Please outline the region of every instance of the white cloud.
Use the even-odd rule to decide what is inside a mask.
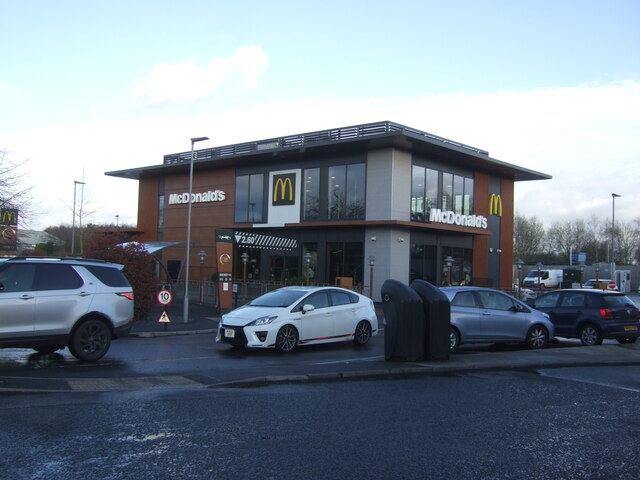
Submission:
[[[73,180],[80,180],[84,169],[87,196],[99,210],[89,220],[95,222],[114,222],[117,214],[121,222],[136,223],[137,181],[104,176],[107,171],[162,164],[163,155],[189,150],[191,136],[208,136],[212,139],[198,147],[205,148],[356,124],[389,120],[489,151],[492,158],[553,175],[553,180],[516,183],[516,211],[528,216],[536,216],[548,223],[576,217],[587,219],[594,215],[601,219],[611,218],[611,192],[623,195],[616,202],[616,219],[629,221],[639,217],[640,191],[637,185],[640,148],[636,133],[640,131],[640,82],[623,82],[614,84],[557,89],[494,92],[476,95],[460,94],[355,99],[323,98],[268,102],[248,108],[191,116],[159,116],[46,127],[31,130],[0,133],[0,145],[21,158],[31,158],[31,182],[37,185],[36,196],[44,206],[37,226],[71,222]]]
[[[241,84],[249,88],[255,88],[268,66],[269,58],[260,46],[239,47],[230,58],[213,58],[210,64],[206,66],[198,66],[193,58],[172,64],[161,64],[154,66],[146,77],[135,80],[132,86],[132,90],[134,102],[140,106],[151,106],[175,103],[188,103],[211,95],[222,86],[238,78]]]

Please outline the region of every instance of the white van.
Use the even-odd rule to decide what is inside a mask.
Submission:
[[[530,271],[524,279],[523,282],[524,287],[533,288],[539,288],[538,282],[540,278],[540,283],[543,288],[560,288],[563,280],[563,269],[542,269],[539,271],[535,269]]]

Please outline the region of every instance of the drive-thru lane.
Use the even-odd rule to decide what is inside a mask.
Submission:
[[[365,346],[356,348],[351,342],[303,347],[284,355],[271,350],[255,350],[237,349],[214,343],[214,333],[121,339],[113,343],[108,355],[96,363],[79,362],[65,350],[47,355],[33,353],[29,350],[9,349],[0,351],[0,390],[39,391],[102,391],[153,388],[200,388],[206,386],[237,386],[258,385],[277,382],[306,382],[396,376],[411,376],[429,374],[447,374],[467,371],[513,369],[534,369],[596,365],[640,365],[640,344],[622,345],[607,340],[602,346],[583,347],[575,340],[562,340],[543,350],[529,350],[519,345],[486,345],[464,346],[446,361],[388,362],[384,360],[384,336],[382,332]]]

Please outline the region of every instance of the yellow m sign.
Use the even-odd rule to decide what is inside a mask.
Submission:
[[[273,192],[272,203],[274,206],[287,205],[291,205],[295,204],[295,184],[296,174],[294,173],[287,174],[275,175],[273,177]]]
[[[18,209],[0,209],[0,225],[10,225],[14,226],[17,225],[18,219]]]
[[[500,194],[491,194],[489,202],[489,215],[493,215],[502,216],[502,200]]]

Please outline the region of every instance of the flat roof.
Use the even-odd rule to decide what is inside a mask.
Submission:
[[[276,159],[281,161],[302,154],[335,154],[384,148],[395,148],[406,150],[438,160],[477,170],[495,173],[519,181],[541,180],[552,179],[550,175],[513,165],[490,157],[488,152],[480,149],[389,121],[385,121],[306,133],[217,147],[202,149],[194,151],[194,163],[217,167],[230,166],[247,166],[256,161],[262,163]],[[190,165],[191,151],[165,155],[162,164],[158,165],[106,172],[108,176],[133,179],[187,169]]]

